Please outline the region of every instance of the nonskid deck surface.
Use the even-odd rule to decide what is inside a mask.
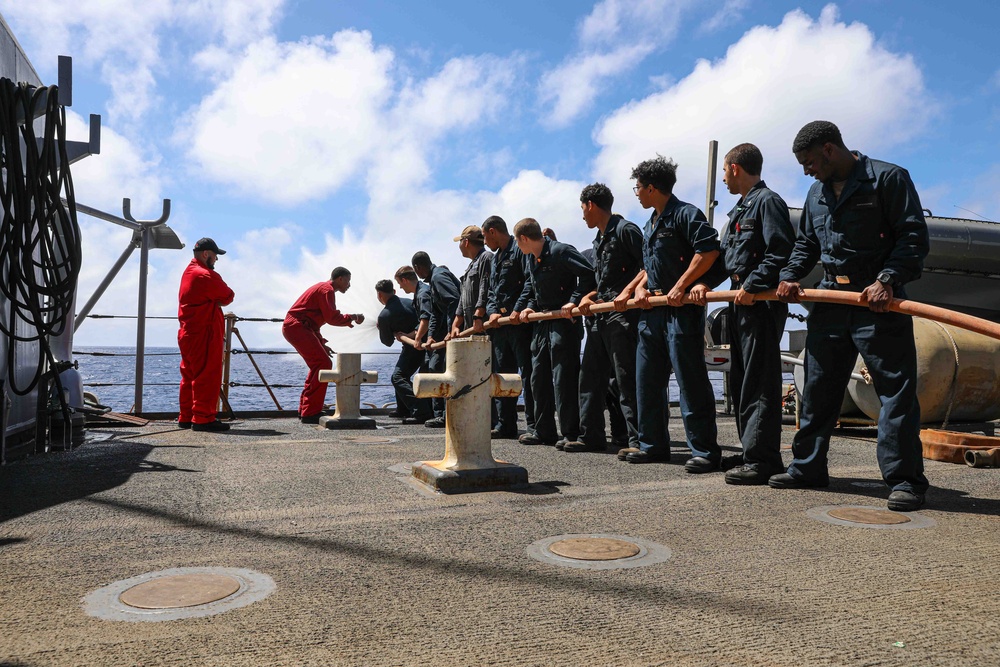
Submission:
[[[720,473],[689,475],[677,464],[631,465],[617,460],[613,453],[570,453],[495,440],[495,456],[527,467],[532,485],[526,491],[435,496],[412,484],[399,464],[441,458],[444,432],[379,417],[386,429],[354,433],[323,430],[288,419],[244,420],[225,435],[182,431],[163,421],[140,428],[90,429],[88,444],[73,452],[29,459],[0,469],[0,665],[303,665],[385,665],[995,665],[1000,646],[1000,602],[995,573],[1000,557],[1000,471],[926,461],[932,492],[916,526],[862,526],[814,518],[827,506],[884,506],[888,493],[878,475],[872,429],[841,429],[831,445],[831,487],[817,491],[726,486]],[[158,622],[110,621],[86,614],[84,599],[99,589],[140,575],[182,568],[244,569],[273,579],[274,588],[260,600],[219,614]],[[600,534],[616,549],[629,539],[662,557],[638,567],[565,567],[536,555],[553,537]],[[720,443],[734,452],[737,439],[732,418],[719,417]],[[681,423],[676,409],[670,426],[676,446],[681,444]],[[789,446],[793,431],[786,425],[782,440]]]

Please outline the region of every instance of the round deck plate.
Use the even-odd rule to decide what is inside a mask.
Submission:
[[[341,439],[352,443],[363,444],[390,444],[396,441],[394,439],[381,437],[359,436],[348,436]]]
[[[846,507],[829,510],[828,515],[835,518],[855,523],[875,525],[896,525],[908,523],[912,520],[903,514],[887,510],[865,508]]]
[[[599,538],[570,538],[557,541],[549,546],[549,550],[556,555],[579,560],[594,561],[608,561],[637,556],[641,550],[635,543],[617,539],[597,537]]]
[[[84,611],[89,615],[109,620],[138,622],[163,621],[210,616],[246,606],[263,599],[275,590],[275,583],[269,576],[248,569],[212,567],[188,567],[151,572],[115,582],[92,592],[83,598]]]
[[[542,562],[572,568],[598,570],[632,568],[650,565],[667,561],[672,554],[669,548],[643,539],[627,536],[603,534],[565,534],[541,539],[529,545],[526,550],[527,556]]]
[[[933,519],[918,512],[897,513],[880,507],[853,505],[829,505],[807,509],[806,514],[812,518],[827,523],[846,527],[888,530],[911,530],[931,527],[937,524]]]
[[[122,593],[119,598],[121,602],[129,606],[141,609],[172,609],[197,606],[218,601],[239,591],[241,584],[237,579],[226,575],[200,573],[161,577],[133,587]]]

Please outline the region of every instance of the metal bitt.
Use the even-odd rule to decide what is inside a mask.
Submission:
[[[341,353],[336,355],[333,369],[320,371],[318,376],[319,382],[336,383],[335,414],[331,417],[322,417],[319,422],[322,427],[330,429],[375,429],[377,425],[374,419],[360,416],[360,384],[369,384],[378,382],[378,372],[361,370],[361,355],[356,353]]]
[[[473,336],[447,342],[447,364],[445,372],[440,374],[419,373],[414,378],[414,394],[420,398],[446,398],[446,431],[445,454],[443,460],[418,462],[412,466],[412,474],[419,481],[445,493],[466,492],[520,488],[527,485],[528,475],[523,467],[494,460],[491,449],[490,398],[495,397],[517,397],[523,388],[518,374],[496,374],[491,372],[491,343],[487,336]]]

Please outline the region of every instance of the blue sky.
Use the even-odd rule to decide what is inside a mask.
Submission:
[[[97,2],[0,0],[0,9],[44,81],[55,82],[58,54],[74,57],[73,136],[83,140],[87,113],[103,115],[103,152],[74,166],[78,199],[89,205],[120,213],[122,197],[131,197],[137,217],[158,217],[161,197],[174,203],[170,224],[189,245],[206,234],[230,251],[217,268],[238,294],[232,310],[246,316],[281,316],[302,290],[344,264],[354,271],[354,287],[339,299],[344,311],[379,312],[371,287],[422,248],[460,274],[465,264],[451,239],[465,226],[499,213],[511,224],[528,215],[557,230],[561,239],[583,246],[591,240],[578,212],[580,187],[599,179],[613,187],[618,211],[639,222],[646,218],[629,190],[631,166],[659,152],[679,163],[678,196],[704,206],[708,140],[717,139],[722,151],[747,140],[763,148],[766,181],[796,207],[809,186],[789,151],[799,126],[818,117],[838,122],[850,147],[909,168],[926,207],[939,216],[1000,218],[1000,64],[994,38],[1000,10],[990,3],[885,1],[801,2],[667,0],[471,3],[316,2],[308,0],[104,0]],[[81,299],[88,297],[128,241],[128,232],[81,216],[85,238]],[[150,281],[152,314],[174,314],[178,276],[191,255],[186,251],[153,251]],[[94,312],[134,313],[137,263],[133,259]],[[130,325],[94,321],[80,328],[78,344],[126,343],[134,337]],[[329,331],[339,349],[373,349],[371,324],[354,331]],[[245,331],[260,346],[284,344],[275,326]],[[150,343],[172,345],[176,331],[168,324],[149,328]],[[717,227],[734,202],[718,181]]]

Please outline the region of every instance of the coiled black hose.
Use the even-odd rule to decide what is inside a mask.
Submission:
[[[7,383],[15,394],[24,395],[32,391],[47,373],[54,377],[65,410],[58,373],[65,365],[54,360],[49,344],[50,338],[64,333],[70,317],[81,264],[81,243],[66,145],[65,109],[58,104],[58,87],[37,88],[0,78],[0,202],[3,217],[0,226],[0,291],[7,301],[5,314],[0,319],[0,329],[7,338]],[[18,355],[35,354],[33,377],[25,384],[19,384],[16,371]],[[34,118],[44,115],[42,145],[37,141]]]

